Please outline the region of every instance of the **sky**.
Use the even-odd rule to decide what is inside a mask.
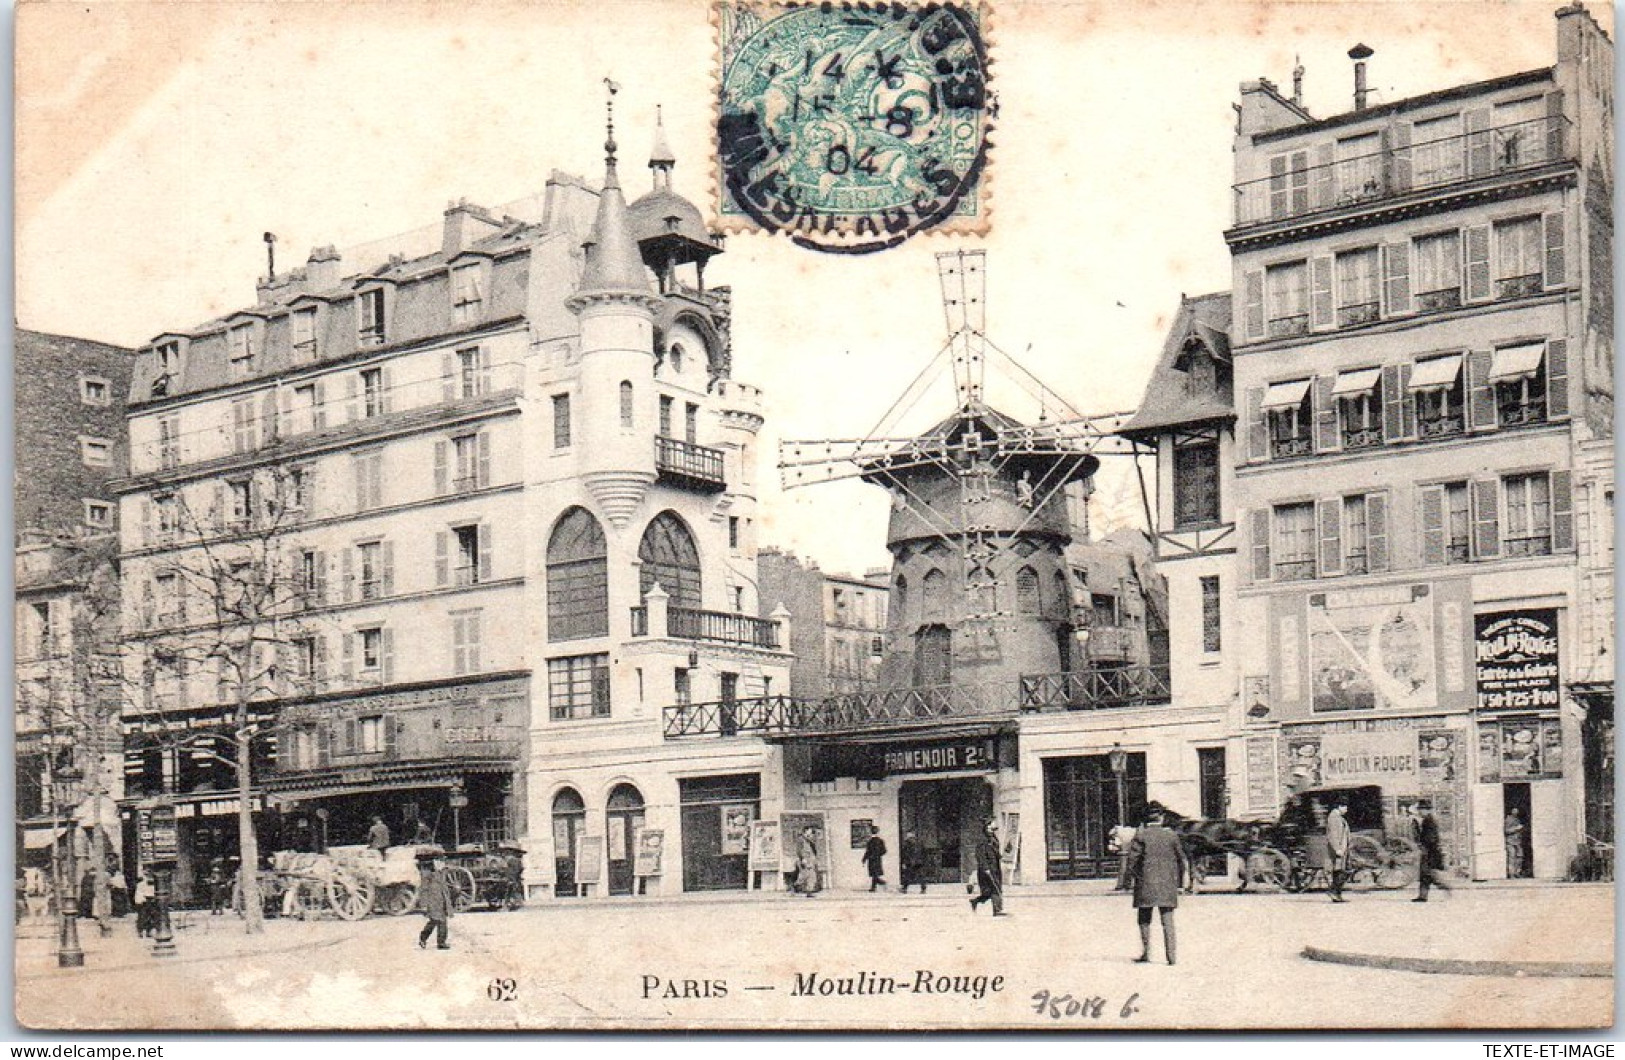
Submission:
[[[435,223],[451,199],[497,206],[539,192],[553,170],[602,177],[603,78],[614,77],[623,185],[641,195],[657,104],[678,159],[675,188],[716,217],[709,151],[717,48],[701,0],[602,0],[598,3],[184,3],[98,0],[20,6],[16,25],[16,318],[21,327],[134,345],[254,302],[254,279],[265,271],[264,231],[279,235],[279,269],[301,263],[313,245],[354,246]],[[1295,61],[1306,69],[1305,104],[1318,116],[1351,109],[1353,44],[1375,48],[1369,78],[1375,103],[1553,63],[1556,2],[1082,2],[1001,0],[993,10],[991,49],[999,112],[989,170],[992,228],[984,239],[918,235],[897,249],[857,258],[818,253],[766,234],[731,235],[706,280],[734,288],[734,376],[766,391],[759,543],[784,546],[835,571],[883,566],[887,500],[878,488],[848,481],[779,492],[771,462],[779,439],[856,438],[868,434],[947,338],[933,255],[961,248],[987,251],[987,336],[1085,414],[1136,406],[1180,297],[1228,288],[1231,276],[1222,231],[1230,221],[1232,113],[1240,82],[1266,76],[1288,91]],[[1120,512],[1133,506],[1125,462],[1107,460],[1100,492]],[[1022,420],[1037,420],[1038,405],[989,385],[992,402]],[[921,407],[928,421],[952,412],[951,392],[939,388]],[[1590,5],[1611,32],[1611,10]]]

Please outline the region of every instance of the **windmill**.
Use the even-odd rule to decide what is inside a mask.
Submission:
[[[786,489],[857,477],[886,487],[894,498],[888,544],[894,555],[894,588],[901,591],[924,568],[926,598],[916,604],[918,622],[901,615],[899,624],[929,630],[940,620],[954,628],[953,663],[998,660],[997,632],[1018,626],[1025,615],[1072,632],[1070,594],[1053,581],[1050,589],[1033,586],[1044,566],[1066,571],[1059,549],[1072,534],[1064,494],[1069,483],[1089,483],[1102,455],[1133,454],[1133,444],[1115,434],[1132,413],[1082,414],[986,336],[986,252],[959,250],[936,255],[948,338],[866,437],[781,442],[781,485]],[[950,371],[956,406],[931,429],[912,435],[899,429]],[[988,367],[1038,407],[1037,423],[1026,424],[989,405],[986,398]],[[957,604],[930,598],[931,576],[951,571],[958,584]],[[948,675],[917,664],[916,684]],[[1052,558],[1031,559],[1039,551],[1056,553]]]

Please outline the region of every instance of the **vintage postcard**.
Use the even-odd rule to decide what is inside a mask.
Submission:
[[[29,2],[16,11],[15,1013],[32,1030],[1022,1030],[1600,1028],[1614,1021],[1614,12],[1602,3],[1003,0],[796,3],[791,0],[441,3]]]

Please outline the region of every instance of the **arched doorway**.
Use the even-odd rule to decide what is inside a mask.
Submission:
[[[608,859],[608,886],[610,895],[630,895],[636,893],[634,865],[636,846],[636,833],[644,825],[644,801],[637,788],[629,784],[619,784],[610,792],[606,808]]]
[[[578,894],[575,859],[577,840],[585,832],[586,810],[582,798],[574,789],[564,788],[556,794],[552,806],[553,839],[555,858],[555,896],[560,897],[572,897]]]
[[[659,513],[650,523],[641,538],[638,555],[641,562],[640,579],[640,598],[658,583],[669,598],[668,607],[698,610],[701,606],[701,573],[700,562],[692,534],[682,520],[671,511]]]

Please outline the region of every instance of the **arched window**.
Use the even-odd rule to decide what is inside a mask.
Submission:
[[[633,384],[629,381],[622,381],[619,388],[620,404],[620,419],[622,428],[631,429],[634,425],[634,393]]]
[[[669,356],[669,360],[674,373],[679,374],[683,371],[685,355],[684,348],[679,344],[673,343],[670,349]]]
[[[1037,572],[1030,566],[1023,566],[1016,572],[1016,595],[1017,613],[1025,615],[1038,615],[1041,610],[1039,579]]]
[[[656,582],[669,595],[669,607],[699,609],[701,599],[701,574],[699,557],[691,533],[681,519],[668,510],[656,516],[647,527],[641,540],[638,553],[641,562],[640,581],[640,596],[647,594]]]
[[[952,632],[948,627],[938,624],[923,626],[916,634],[916,643],[914,684],[919,687],[927,687],[949,684],[952,679]]]
[[[558,521],[550,537],[547,552],[548,639],[554,642],[606,635],[608,631],[607,542],[598,521],[582,507],[568,509]]]
[[[607,811],[611,813],[642,810],[644,806],[644,800],[636,787],[629,784],[619,784],[611,792],[607,801]]]
[[[906,609],[908,601],[908,585],[906,577],[898,575],[894,582],[892,594],[887,606],[889,611],[890,625],[901,626],[907,621],[906,614]]]
[[[947,577],[941,570],[933,568],[923,578],[923,599],[922,622],[941,622],[946,616]]]
[[[563,788],[555,796],[552,806],[552,822],[555,865],[555,895],[561,897],[575,896],[577,892],[575,851],[577,838],[584,833],[586,816],[585,805],[580,795],[573,788]]]

